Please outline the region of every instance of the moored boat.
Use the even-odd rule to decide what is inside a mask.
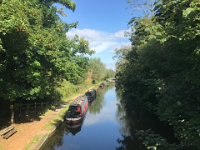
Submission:
[[[103,82],[104,83],[102,83],[98,86],[102,89],[107,85]]]
[[[83,121],[81,120],[83,120],[88,109],[88,101],[87,96],[80,96],[82,97],[78,97],[69,107],[69,108],[66,118],[66,122],[69,124],[77,124],[81,122]]]
[[[89,102],[90,103],[96,99],[96,91],[97,90],[93,89],[88,91],[84,94],[86,95]]]

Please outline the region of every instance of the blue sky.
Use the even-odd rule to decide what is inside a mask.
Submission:
[[[75,12],[68,10],[64,10],[68,17],[62,17],[62,20],[67,23],[72,23],[78,21],[79,23],[78,28],[70,30],[67,34],[70,38],[76,34],[84,38],[89,41],[91,48],[97,52],[92,57],[99,57],[102,61],[109,68],[115,69],[113,58],[115,49],[128,45],[131,45],[127,37],[124,37],[124,31],[129,29],[127,24],[131,18],[131,13],[129,8],[128,0],[74,0],[77,6]]]

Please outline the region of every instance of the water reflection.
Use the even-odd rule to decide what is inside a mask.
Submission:
[[[111,86],[103,89],[99,89],[98,91],[97,100],[96,100],[94,105],[88,109],[90,110],[87,116],[86,120],[84,124],[86,126],[88,126],[96,124],[101,124],[110,121],[110,122],[115,121],[115,117],[114,119],[116,108],[116,104],[115,97],[112,99],[109,98],[113,97],[113,92],[109,92],[105,94],[105,92],[109,90],[109,89],[113,87]],[[103,108],[103,110],[101,109]],[[102,113],[101,111],[102,110]]]
[[[117,109],[116,113],[118,121],[120,124],[120,128],[119,132],[121,133],[121,137],[120,137],[117,139],[118,145],[116,148],[116,150],[146,150],[146,149],[143,144],[141,140],[137,138],[136,134],[135,136],[135,131],[133,127],[131,125],[132,123],[136,123],[134,119],[128,116],[127,112],[125,111],[125,107],[122,99],[118,93],[116,93],[117,95],[117,100],[118,102]]]
[[[78,124],[80,125],[72,126],[67,126],[68,131],[71,133],[73,134],[71,135],[76,135],[77,133],[81,131],[82,124]]]
[[[100,88],[98,89],[97,92],[96,100],[92,102],[91,107],[89,107],[89,113],[94,114],[99,114],[104,105],[105,105],[104,96],[107,90],[108,91],[111,87],[112,89],[112,86],[108,86],[102,89],[103,88]]]
[[[55,134],[53,134],[55,135],[51,137],[44,146],[45,147],[43,147],[40,149],[47,150],[54,150],[55,148],[55,146],[59,146],[63,145],[64,141],[63,136],[64,138],[64,136],[69,134],[69,132],[65,123],[63,123],[63,125],[62,123],[58,129],[57,129]]]
[[[79,128],[73,128],[73,130],[70,130],[65,123],[61,125],[57,132],[43,148],[45,150],[95,150],[132,150],[146,150],[142,140],[138,137],[137,130],[145,130],[150,128],[157,133],[161,132],[163,136],[170,138],[168,134],[172,134],[169,128],[166,128],[165,124],[158,122],[157,118],[146,110],[142,109],[138,106],[126,111],[124,102],[115,90],[116,89],[112,86],[106,89],[99,90],[96,101],[91,105],[83,123]]]
[[[145,109],[142,105],[133,101],[128,101],[132,103],[128,105],[124,101],[119,95],[120,103],[120,104],[118,108],[118,117],[121,121],[123,125],[121,126],[122,128],[122,138],[118,138],[118,143],[121,145],[116,149],[119,150],[146,150],[146,148],[143,143],[146,142],[142,140],[145,140],[149,142],[155,141],[157,140],[153,138],[156,134],[162,135],[160,136],[164,138],[170,143],[172,143],[176,141],[174,137],[172,128],[165,122],[161,122],[158,117],[154,114],[152,114],[149,110]],[[147,137],[152,137],[151,139],[149,138],[149,139],[145,137],[147,134]],[[127,105],[127,107],[125,109],[125,105]]]

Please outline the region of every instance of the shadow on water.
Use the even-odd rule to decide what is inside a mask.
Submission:
[[[167,142],[172,143],[176,143],[177,141],[175,137],[174,136],[173,129],[165,122],[160,121],[158,117],[154,114],[145,108],[143,105],[136,102],[130,107],[126,107],[125,109],[125,101],[118,95],[120,102],[121,105],[118,106],[118,117],[123,123],[127,131],[127,127],[128,127],[128,134],[126,134],[127,132],[123,132],[122,134],[122,138],[118,139],[118,143],[121,145],[116,149],[119,150],[144,150],[148,149],[144,146],[145,133],[148,137],[150,134],[151,138],[151,139],[148,140],[151,141],[157,140],[152,136],[157,135],[158,135],[163,138],[166,139]]]
[[[92,114],[99,114],[104,105],[105,105],[104,96],[107,91],[113,87],[112,84],[111,86],[107,86],[104,88],[103,89],[101,88],[98,89],[97,92],[96,100],[92,102],[91,107],[89,107],[89,112]]]
[[[56,144],[57,147],[58,146],[62,145],[64,141],[63,137],[65,136],[63,135],[67,135],[69,132],[67,128],[65,121],[64,123],[62,123],[56,131],[54,135],[54,136],[51,137],[47,142],[41,149],[44,150],[54,150]]]
[[[57,147],[62,146],[65,140],[63,137],[69,134],[69,133],[73,135],[74,136],[81,131],[82,126],[84,121],[77,125],[73,126],[68,126],[66,122],[64,121],[57,129],[53,136],[50,138],[48,140],[45,144],[46,145],[43,145],[41,149],[44,150],[54,150],[56,146]]]

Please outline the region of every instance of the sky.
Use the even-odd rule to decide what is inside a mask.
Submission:
[[[77,7],[74,13],[70,10],[64,10],[68,17],[62,17],[62,20],[67,23],[72,23],[78,21],[78,27],[69,31],[66,35],[69,37],[73,37],[74,35],[78,35],[84,38],[89,41],[90,47],[92,49],[96,52],[92,57],[96,57],[100,58],[103,63],[107,66],[107,68],[115,69],[115,62],[113,58],[115,50],[124,46],[130,45],[130,42],[127,37],[124,36],[124,32],[129,28],[127,24],[132,17],[129,7],[128,0],[74,0]]]

